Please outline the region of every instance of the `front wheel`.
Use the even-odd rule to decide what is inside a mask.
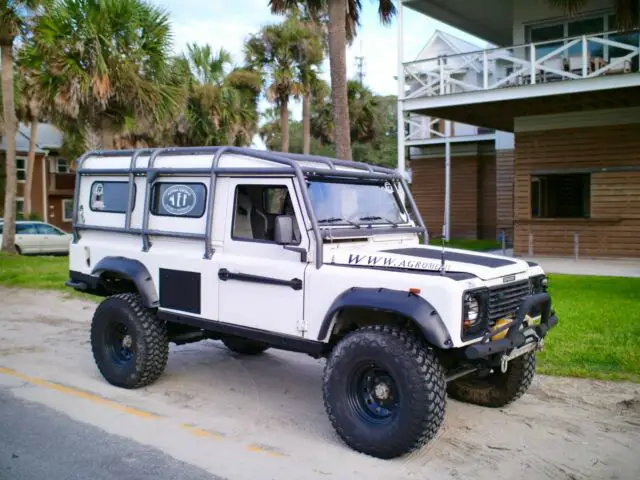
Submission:
[[[496,408],[502,407],[520,398],[528,389],[532,383],[535,371],[535,353],[528,353],[509,361],[506,373],[495,371],[482,377],[474,373],[451,382],[448,386],[448,392],[451,397],[457,400],[477,405]]]
[[[163,373],[167,362],[169,347],[166,324],[159,319],[152,311],[144,307],[138,294],[126,293],[112,296],[101,302],[94,315],[91,327],[91,341],[94,358],[100,372],[109,383],[119,387],[131,389],[138,388],[151,384]]]
[[[445,376],[442,367],[430,348],[420,339],[401,329],[388,326],[369,326],[357,330],[347,335],[336,345],[327,361],[323,381],[323,390],[325,407],[331,423],[344,442],[355,450],[376,457],[386,459],[401,456],[419,448],[436,435],[444,419],[446,396]]]

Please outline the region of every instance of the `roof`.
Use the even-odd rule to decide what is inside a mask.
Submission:
[[[482,50],[484,47],[469,42],[449,33],[436,29],[435,32],[416,57],[416,60],[428,59],[436,57],[438,54],[432,51],[432,47],[438,39],[442,40],[449,47],[451,51],[446,53],[450,55],[455,54],[465,53]]]
[[[36,149],[36,153],[45,153],[46,150],[58,150],[62,147],[63,141],[63,132],[50,123],[39,123],[37,128]],[[19,123],[16,135],[16,152],[28,154],[31,129],[31,124]],[[0,151],[6,151],[6,138],[3,137],[0,143]]]

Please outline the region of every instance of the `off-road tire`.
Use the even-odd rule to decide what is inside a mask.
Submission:
[[[227,348],[232,351],[239,354],[246,355],[258,355],[262,353],[267,350],[270,346],[257,342],[253,341],[235,337],[228,337],[221,340]]]
[[[111,296],[101,302],[94,314],[91,327],[91,341],[93,354],[97,367],[107,381],[116,386],[129,389],[141,388],[154,382],[164,371],[168,358],[169,346],[166,323],[160,320],[153,311],[143,306],[140,295],[132,293],[125,293]],[[130,360],[120,361],[119,354],[110,340],[112,328],[120,328],[121,324],[125,326],[131,337],[132,352]]]
[[[340,438],[350,447],[359,452],[383,459],[395,458],[411,452],[421,447],[436,435],[444,419],[446,399],[446,384],[444,372],[432,349],[420,338],[402,329],[384,325],[364,327],[348,334],[336,345],[327,360],[323,377],[323,393],[325,408],[330,421]],[[387,419],[382,422],[372,421],[366,410],[372,408],[367,399],[364,404],[354,391],[377,392],[376,388],[354,388],[354,382],[358,377],[360,368],[368,368],[372,363],[378,368],[386,370],[393,386],[391,397],[395,403]]]
[[[475,374],[471,374],[449,383],[447,389],[450,396],[457,400],[477,405],[495,408],[502,407],[520,398],[529,388],[533,380],[536,362],[534,353],[528,353],[510,361],[506,372],[502,373],[499,369],[485,377],[480,377]]]

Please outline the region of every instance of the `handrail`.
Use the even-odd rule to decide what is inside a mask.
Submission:
[[[74,233],[73,243],[78,243],[78,229],[119,232],[142,235],[142,249],[145,253],[151,248],[150,235],[205,239],[205,259],[211,258],[214,252],[212,247],[213,209],[215,190],[218,177],[225,175],[294,175],[301,186],[305,185],[305,174],[311,174],[363,178],[395,180],[399,182],[411,208],[411,212],[418,223],[418,228],[408,227],[402,230],[413,231],[427,235],[426,228],[404,178],[397,171],[387,168],[369,165],[364,163],[334,159],[328,157],[261,151],[247,148],[231,146],[219,147],[177,147],[150,149],[99,151],[87,152],[80,157],[77,163],[72,226]],[[166,175],[210,175],[205,234],[182,234],[178,232],[149,230],[149,224],[152,187],[158,177]],[[130,181],[124,227],[105,227],[93,225],[81,225],[77,222],[80,181],[82,176],[95,173],[107,175],[127,175]],[[197,155],[213,154],[210,168],[197,168],[179,167],[156,168],[155,163],[158,158],[169,155]],[[131,228],[130,224],[133,208],[133,184],[136,175],[147,174],[142,223],[141,229]],[[316,244],[316,269],[323,265],[323,237],[307,189],[301,188],[302,199],[308,214]],[[235,154],[268,161],[288,168],[258,167],[244,168],[219,166],[220,159],[225,154]],[[132,156],[128,168],[104,169],[84,169],[83,164],[88,157],[97,156]],[[140,156],[151,154],[146,168],[136,166],[136,161]],[[302,167],[299,162],[322,164],[330,168]],[[341,167],[352,167],[355,171],[337,170]]]

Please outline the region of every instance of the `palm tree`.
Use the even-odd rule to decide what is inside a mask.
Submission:
[[[172,38],[169,19],[164,11],[142,0],[122,0],[106,2],[102,0],[53,0],[46,16],[41,16],[35,24],[31,41],[33,49],[41,56],[47,79],[44,89],[45,98],[50,101],[65,130],[79,130],[87,147],[112,148],[124,123],[151,121],[159,123],[177,110],[184,91],[169,82],[169,62]]]
[[[336,153],[339,158],[352,159],[351,142],[349,134],[349,115],[347,93],[346,58],[346,48],[347,42],[355,38],[360,19],[362,5],[360,0],[269,0],[269,5],[273,13],[284,13],[298,9],[303,5],[311,12],[322,12],[326,7],[328,14],[328,32],[330,60],[332,114],[335,129],[335,135]],[[377,0],[378,10],[381,22],[388,25],[396,12],[393,0]]]
[[[5,172],[6,176],[4,210],[4,218],[3,237],[1,250],[6,252],[15,253],[15,231],[16,209],[17,181],[15,149],[15,139],[17,128],[17,120],[15,112],[14,87],[14,68],[13,49],[15,38],[27,31],[27,15],[36,12],[44,2],[40,0],[5,0],[0,3],[0,47],[2,72],[3,134],[6,139],[6,165]]]
[[[175,77],[182,79],[186,86],[187,94],[181,113],[175,117],[165,133],[178,145],[200,144],[207,145],[231,144],[239,146],[249,145],[257,130],[258,113],[257,108],[258,97],[262,86],[261,78],[258,72],[245,68],[233,66],[230,53],[222,49],[215,53],[209,44],[202,46],[195,44],[188,44],[186,54],[175,59],[173,67]]]
[[[297,98],[302,95],[304,89],[300,81],[299,69],[301,64],[305,63],[310,50],[306,46],[312,43],[313,33],[293,16],[280,23],[266,26],[257,33],[251,36],[245,44],[245,56],[248,64],[261,71],[268,80],[268,86],[266,92],[267,99],[276,104],[280,111],[281,133],[281,151],[288,152],[289,144],[288,128],[289,124],[289,101],[291,97]]]
[[[616,11],[616,27],[622,30],[627,30],[638,26],[639,18],[639,5],[638,0],[616,0],[615,13]],[[588,0],[546,0],[553,7],[563,10],[567,15],[572,16],[579,12],[588,4]]]

